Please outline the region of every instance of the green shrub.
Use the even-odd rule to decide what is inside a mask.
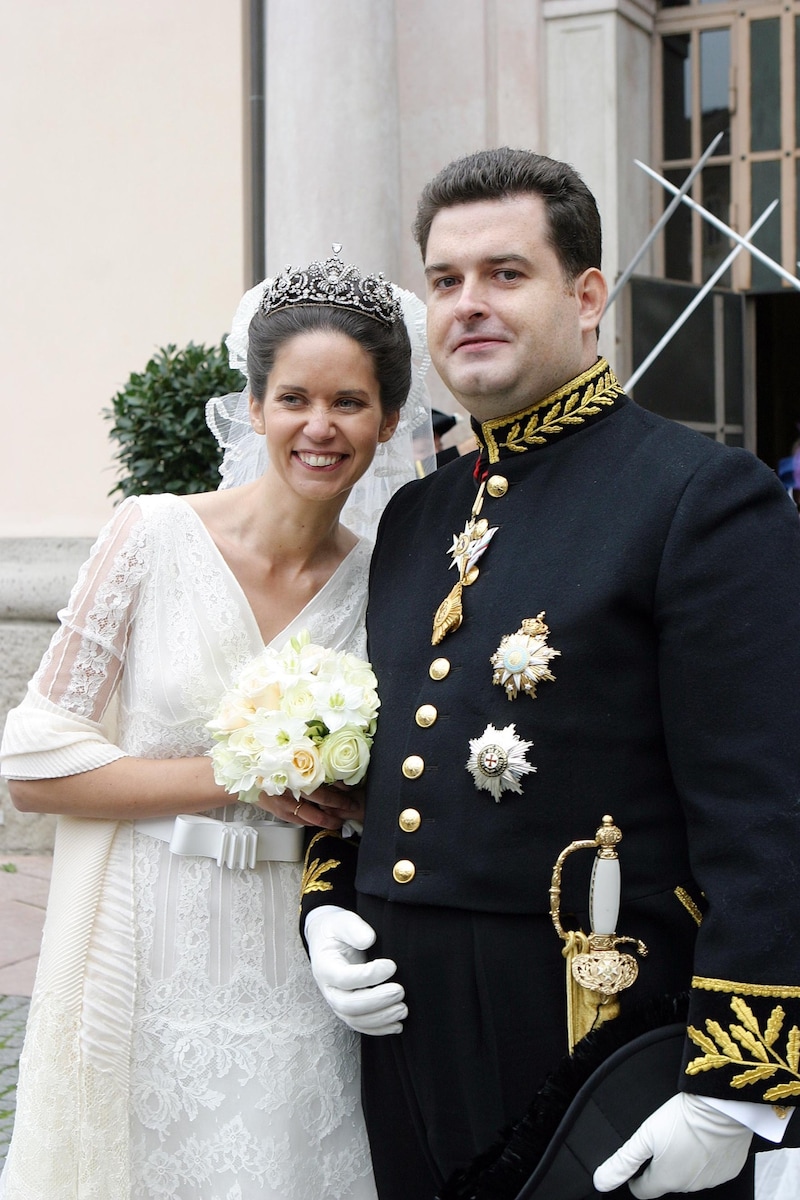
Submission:
[[[171,345],[160,349],[140,374],[132,374],[125,386],[114,396],[111,407],[103,410],[103,416],[113,422],[109,436],[120,445],[114,455],[124,472],[109,494],[119,492],[124,496],[165,492],[190,493],[216,489],[220,481],[218,469],[222,454],[205,421],[204,410],[207,399],[242,390],[245,384],[244,375],[228,366],[226,346],[207,347],[190,343],[182,351]]]

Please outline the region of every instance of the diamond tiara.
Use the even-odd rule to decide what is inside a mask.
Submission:
[[[293,306],[323,305],[344,308],[362,313],[389,326],[403,318],[401,303],[395,295],[391,284],[382,274],[361,276],[354,265],[345,265],[341,258],[341,245],[334,243],[332,256],[323,262],[313,262],[303,269],[289,267],[275,276],[261,300],[259,311],[265,315]]]

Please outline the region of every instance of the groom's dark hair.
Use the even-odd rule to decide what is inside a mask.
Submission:
[[[594,197],[584,181],[570,165],[533,152],[503,147],[480,151],[454,161],[440,171],[422,190],[412,231],[425,261],[429,234],[433,220],[441,209],[483,200],[501,200],[527,194],[541,195],[547,212],[550,245],[558,256],[566,281],[571,282],[589,267],[600,268],[602,245],[601,221]]]

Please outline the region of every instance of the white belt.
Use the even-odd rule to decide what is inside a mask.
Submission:
[[[218,866],[233,868],[252,868],[260,861],[278,861],[299,862],[303,859],[304,827],[267,822],[260,822],[254,825],[240,822],[225,822],[197,814],[137,820],[134,824],[138,830],[169,844],[170,851],[175,854],[215,858]]]

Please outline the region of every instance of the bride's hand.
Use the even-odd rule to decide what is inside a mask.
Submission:
[[[257,805],[282,820],[293,824],[337,830],[348,820],[362,822],[364,815],[364,792],[362,788],[349,786],[345,784],[323,784],[307,797],[302,797],[298,802],[289,791],[277,796],[269,796],[261,792]]]

